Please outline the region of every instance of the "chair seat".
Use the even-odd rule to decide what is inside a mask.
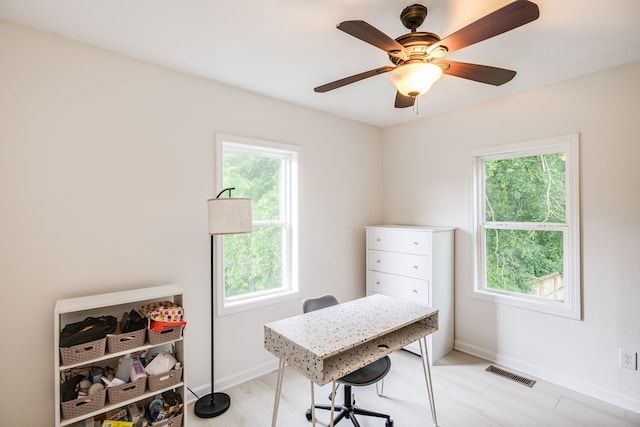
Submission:
[[[364,386],[376,383],[382,379],[389,371],[391,366],[391,362],[388,356],[385,357],[369,364],[337,380],[338,382],[355,386]]]

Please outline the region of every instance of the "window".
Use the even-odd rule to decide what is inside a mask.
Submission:
[[[474,161],[474,208],[475,267],[476,275],[474,296],[502,303],[577,319],[581,318],[579,199],[579,151],[577,134],[481,150],[472,153]]]
[[[232,197],[247,197],[252,199],[253,233],[225,235],[218,239],[216,265],[218,289],[218,312],[222,314],[243,310],[267,304],[287,298],[295,297],[298,291],[297,218],[298,194],[298,178],[300,167],[300,148],[288,145],[218,134],[216,152],[219,188],[236,187],[232,192]]]

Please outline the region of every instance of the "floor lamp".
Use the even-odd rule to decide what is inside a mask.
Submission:
[[[234,188],[226,188],[219,193],[215,199],[208,200],[208,225],[211,244],[211,343],[211,393],[200,398],[195,402],[194,411],[199,418],[210,418],[218,416],[225,412],[230,406],[230,398],[226,393],[214,392],[214,299],[215,292],[214,279],[214,235],[247,233],[252,231],[252,222],[251,199],[245,198],[230,198],[231,192]],[[219,198],[225,191],[229,191],[229,198]]]

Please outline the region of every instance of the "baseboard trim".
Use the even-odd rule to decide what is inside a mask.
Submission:
[[[461,341],[456,340],[453,349],[476,356],[501,365],[536,377],[541,379],[613,405],[617,406],[635,413],[640,413],[640,400],[631,398],[574,378],[569,377],[560,373],[532,365],[513,358],[507,357]]]
[[[216,379],[215,384],[215,391],[223,391],[242,383],[256,378],[274,371],[278,369],[278,361],[274,360],[237,373],[233,375],[220,379]],[[194,395],[203,396],[209,394],[211,391],[210,383],[206,383],[198,386],[189,386],[193,393],[187,393],[188,396],[187,403],[195,402],[197,399]]]

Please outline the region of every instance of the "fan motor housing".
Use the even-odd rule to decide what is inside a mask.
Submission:
[[[410,59],[426,59],[428,56],[429,47],[441,40],[439,36],[433,33],[427,32],[411,32],[394,39],[399,43],[405,47],[402,57],[389,55],[389,58],[392,63],[396,65],[403,63]]]

